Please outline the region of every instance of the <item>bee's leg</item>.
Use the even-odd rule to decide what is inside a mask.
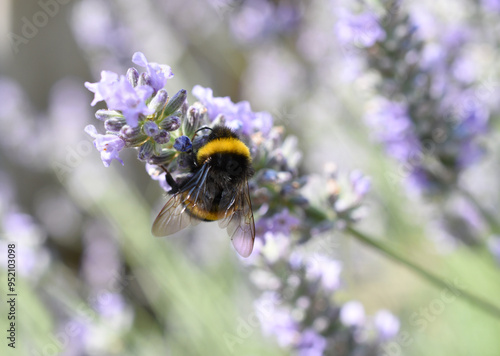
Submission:
[[[171,188],[170,192],[169,190],[168,193],[170,194],[174,194],[178,192],[179,190],[179,186],[172,176],[166,168],[165,166],[161,165],[160,167],[165,171],[166,175],[166,181],[167,183]]]

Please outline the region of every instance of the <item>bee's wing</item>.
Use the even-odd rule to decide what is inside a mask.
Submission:
[[[181,190],[173,195],[167,202],[158,215],[153,224],[152,229],[152,234],[159,237],[173,234],[181,230],[190,225],[196,225],[201,221],[188,213],[188,207],[192,207],[196,205],[199,198],[202,197],[205,189],[206,177],[209,170],[209,166],[204,166],[185,184]]]
[[[226,209],[226,216],[219,221],[219,227],[227,229],[228,234],[231,238],[234,247],[239,254],[243,257],[247,257],[252,253],[255,236],[255,226],[248,185],[247,181],[240,190],[236,194],[229,204]]]

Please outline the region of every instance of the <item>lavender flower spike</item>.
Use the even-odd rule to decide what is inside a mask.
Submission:
[[[134,88],[124,76],[121,76],[119,82],[107,86],[106,83],[100,84],[99,88],[104,95],[108,108],[108,109],[121,111],[127,122],[130,126],[135,127],[138,125],[138,121],[141,114],[146,116],[152,114],[154,111],[146,106],[145,101],[153,94],[153,89],[148,86],[138,86]]]
[[[108,167],[113,159],[117,159],[123,166],[124,164],[123,160],[119,157],[119,152],[125,147],[125,142],[119,137],[115,135],[109,134],[103,135],[97,133],[97,129],[92,125],[87,125],[84,131],[94,138],[94,146],[100,151],[102,160],[104,165]]]

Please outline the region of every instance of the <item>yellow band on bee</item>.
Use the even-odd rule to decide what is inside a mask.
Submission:
[[[209,157],[214,154],[223,153],[230,153],[235,154],[242,155],[250,159],[250,152],[247,146],[239,139],[230,137],[231,138],[219,138],[209,142],[198,150],[197,156],[197,160],[200,165]]]
[[[227,213],[224,211],[212,212],[201,209],[199,207],[195,206],[190,206],[188,207],[187,207],[190,214],[196,218],[202,220],[211,221],[215,221],[221,219],[225,217]]]

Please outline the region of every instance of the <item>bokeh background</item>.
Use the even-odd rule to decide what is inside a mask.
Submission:
[[[154,239],[150,233],[150,224],[166,199],[159,185],[152,181],[132,150],[121,155],[126,164],[105,168],[83,127],[96,123],[91,95],[82,83],[98,81],[102,69],[125,73],[133,53],[141,50],[150,61],[171,65],[174,75],[166,90],[191,89],[197,84],[212,88],[215,96],[230,96],[234,102],[248,99],[254,111],[268,111],[289,135],[295,135],[303,155],[300,170],[305,174],[323,172],[325,164],[334,163],[340,173],[358,169],[371,177],[372,184],[358,228],[376,237],[404,256],[460,287],[500,307],[500,254],[498,228],[500,149],[498,123],[498,51],[500,2],[483,0],[405,2],[393,8],[395,18],[411,18],[417,38],[427,47],[428,72],[445,73],[441,79],[458,81],[480,98],[474,103],[485,112],[487,122],[476,138],[482,152],[458,173],[451,187],[467,190],[469,199],[442,186],[424,194],[407,180],[413,169],[389,153],[366,120],[374,104],[398,80],[399,62],[416,63],[422,52],[412,52],[402,59],[385,60],[372,44],[378,40],[390,47],[389,34],[380,34],[369,18],[362,20],[357,36],[345,29],[351,15],[369,13],[381,20],[388,3],[375,1],[225,0],[114,1],[80,0],[26,2],[3,0],[0,4],[0,127],[1,301],[6,296],[6,241],[17,241],[18,285],[18,330],[16,350],[8,349],[2,336],[1,355],[167,355],[231,354],[224,335],[234,333],[251,314],[257,293],[245,265],[237,257],[224,233],[214,224],[204,224],[169,239]],[[380,309],[390,310],[400,321],[398,336],[411,341],[388,348],[381,355],[426,355],[495,356],[500,354],[500,318],[460,298],[445,298],[442,291],[382,254],[339,230],[329,233],[329,255],[343,263],[342,286],[332,297],[338,302],[361,301],[368,316]],[[257,326],[247,328],[238,354],[259,355],[290,354]],[[465,32],[458,57],[437,63],[447,50],[441,37],[452,29]],[[7,329],[5,302],[0,306],[2,331]],[[403,42],[393,42],[394,54]],[[450,105],[460,106],[459,98]]]

